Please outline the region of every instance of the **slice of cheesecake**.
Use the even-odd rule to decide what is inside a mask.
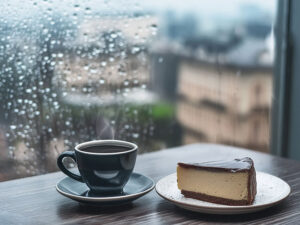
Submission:
[[[253,161],[251,158],[244,158],[240,159],[236,159],[229,161],[216,161],[200,163],[183,163],[179,162],[177,168],[177,177],[178,187],[181,191],[181,192],[185,197],[192,198],[215,203],[229,205],[248,205],[253,203],[256,193],[256,174]]]

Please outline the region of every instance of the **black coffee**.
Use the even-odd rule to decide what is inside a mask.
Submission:
[[[83,148],[80,148],[81,152],[82,151],[93,153],[111,153],[122,152],[127,151],[132,149],[131,147],[123,146],[105,145],[101,145],[103,146],[91,146]]]

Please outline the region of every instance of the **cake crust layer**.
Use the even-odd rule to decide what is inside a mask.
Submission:
[[[228,199],[212,196],[207,195],[200,193],[193,192],[182,190],[181,192],[185,197],[192,198],[196,199],[213,203],[220,204],[235,206],[242,205],[248,205],[253,203],[253,198],[251,203],[246,200],[234,200]]]

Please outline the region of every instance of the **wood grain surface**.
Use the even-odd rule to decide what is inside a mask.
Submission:
[[[292,188],[292,192],[288,199],[283,202],[279,205],[257,213],[231,216],[221,215],[210,215],[191,212],[181,209],[166,201],[159,197],[154,190],[145,196],[137,200],[130,204],[121,206],[99,208],[84,206],[61,195],[55,190],[56,183],[65,176],[60,172],[33,177],[9,181],[0,183],[0,224],[75,224],[187,224],[262,224],[300,224],[300,163],[296,161],[290,160],[252,151],[227,146],[208,144],[196,144],[154,152],[138,156],[135,171],[142,173],[151,177],[157,182],[160,178],[175,172],[177,161],[195,162],[224,159],[229,159],[248,156],[254,160],[256,169],[265,172],[278,176],[288,182]]]

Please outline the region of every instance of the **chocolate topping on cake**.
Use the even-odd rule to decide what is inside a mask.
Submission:
[[[222,171],[227,170],[225,171],[236,172],[243,171],[251,169],[253,166],[253,161],[251,158],[247,157],[244,158],[224,161],[214,161],[199,163],[185,163],[179,162],[178,165],[186,168],[205,169],[209,170]]]

